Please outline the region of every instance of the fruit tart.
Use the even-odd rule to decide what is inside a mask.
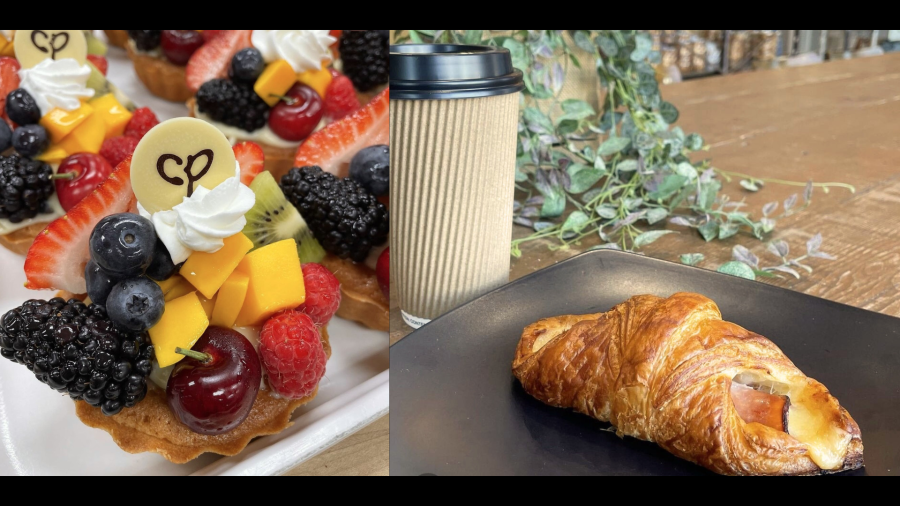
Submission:
[[[110,175],[114,166],[132,151],[143,134],[158,122],[153,112],[146,108],[136,109],[134,104],[106,79],[107,61],[102,55],[107,48],[87,30],[20,30],[3,32],[0,39],[0,69],[0,187],[3,191],[0,201],[0,244],[19,254],[25,254],[37,234],[50,222],[68,211]]]
[[[108,43],[113,46],[124,49],[127,47],[128,42],[129,38],[127,30],[104,30]]]
[[[202,46],[225,31],[219,30],[129,30],[125,31],[105,31],[111,42],[120,38],[118,34],[110,34],[110,32],[126,32],[127,36],[123,45],[132,61],[137,76],[153,95],[173,102],[184,102],[194,95],[185,82],[186,67],[193,54]]]
[[[386,84],[388,79],[388,31],[290,30],[254,30],[250,31],[231,31],[230,38],[214,41],[197,51],[188,64],[187,77],[188,86],[197,93],[188,105],[192,115],[212,123],[234,142],[250,140],[262,145],[266,156],[266,168],[279,180],[292,166],[292,160],[298,146],[314,132],[355,112]],[[345,50],[349,58],[344,62],[337,57]],[[344,44],[348,38],[355,42]]]
[[[52,222],[30,248],[25,265],[27,288],[64,290],[55,298],[28,301],[0,318],[0,355],[27,367],[37,379],[74,400],[76,414],[86,425],[104,430],[127,453],[155,452],[178,464],[208,452],[233,456],[257,436],[276,434],[289,426],[292,411],[315,398],[331,352],[326,327],[340,305],[340,281],[324,266],[306,260],[324,255],[297,209],[286,198],[270,173],[262,171],[261,149],[251,144],[232,145],[215,127],[194,118],[177,118],[155,126],[100,186],[63,217]]]

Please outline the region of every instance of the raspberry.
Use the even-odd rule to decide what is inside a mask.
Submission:
[[[320,327],[324,326],[328,323],[340,306],[341,299],[340,282],[329,270],[320,264],[314,263],[302,264],[303,277],[306,293],[305,303],[295,309],[310,316],[313,321]]]
[[[269,384],[275,392],[284,397],[294,399],[300,399],[313,394],[325,372],[327,358],[318,328],[308,315],[295,311],[287,311],[271,317],[264,325],[260,334],[259,355],[267,375]]]
[[[125,131],[125,135],[140,139],[151,129],[159,123],[158,119],[149,107],[143,107],[135,110],[131,119],[127,125]]]
[[[102,145],[99,154],[105,158],[114,167],[115,167],[133,153],[140,140],[131,136],[119,136],[106,139]]]
[[[348,77],[332,69],[333,78],[326,90],[324,101],[324,115],[330,121],[336,121],[341,119],[360,109],[360,103],[352,82]]]
[[[98,55],[87,55],[87,59],[96,67],[99,72],[105,76],[107,75],[108,67],[108,62],[106,58],[102,56]]]

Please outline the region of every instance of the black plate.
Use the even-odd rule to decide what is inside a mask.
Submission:
[[[680,291],[700,292],[717,302],[725,319],[762,334],[775,342],[802,371],[825,384],[860,425],[865,449],[866,469],[845,474],[887,475],[900,473],[900,320],[891,317],[760,283],[628,253],[600,250],[578,256],[518,280],[450,312],[408,336],[391,348],[391,413],[390,458],[392,475],[675,475],[708,474],[704,469],[679,459],[649,443],[629,438],[622,440],[606,430],[610,426],[571,411],[548,407],[528,396],[511,374],[511,364],[522,329],[539,318],[604,311],[636,294],[668,295]]]

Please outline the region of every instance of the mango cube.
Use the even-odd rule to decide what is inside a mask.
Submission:
[[[161,281],[155,281],[161,288],[165,296],[177,285],[184,279],[177,275],[171,275],[167,280]]]
[[[150,336],[160,368],[164,368],[173,365],[183,359],[183,355],[175,353],[175,348],[190,349],[203,334],[210,324],[199,299],[195,293],[191,293],[166,303],[164,314],[158,323],[148,331]]]
[[[55,108],[43,116],[39,121],[40,125],[44,127],[49,134],[51,142],[55,144],[60,142],[86,120],[94,113],[94,108],[87,103],[83,103],[80,108],[72,111],[68,111],[60,108]]]
[[[254,90],[270,107],[275,105],[280,99],[293,85],[297,81],[297,76],[289,63],[285,60],[278,60],[268,65],[258,79],[254,85]]]
[[[103,119],[106,126],[106,131],[105,138],[109,138],[123,135],[127,125],[133,115],[128,109],[121,105],[112,92],[92,100],[89,103],[94,107],[95,114],[99,114]]]
[[[46,163],[57,164],[66,158],[68,154],[65,150],[57,146],[51,146],[42,153],[35,158],[35,159]]]
[[[306,85],[314,89],[320,96],[324,98],[326,93],[327,88],[333,79],[333,77],[329,69],[324,67],[319,70],[310,70],[297,74],[297,81]]]
[[[236,319],[242,308],[247,292],[249,281],[249,276],[243,272],[235,271],[228,278],[219,290],[211,319],[211,325],[221,327],[230,328],[234,326]]]
[[[70,155],[83,152],[94,153],[98,153],[105,137],[106,129],[106,125],[101,115],[95,114],[91,114],[58,144],[58,147],[62,148]]]
[[[181,297],[189,293],[197,291],[196,289],[191,283],[184,279],[179,277],[177,282],[169,291],[165,293],[164,300],[167,302]]]
[[[181,276],[187,280],[206,297],[211,299],[225,282],[245,256],[253,247],[252,241],[239,232],[233,236],[224,239],[224,246],[218,251],[214,253],[198,252],[192,253],[180,270]]]
[[[203,308],[209,320],[211,320],[213,313],[217,297],[217,295],[209,299],[204,296],[201,293],[198,297]]]
[[[287,239],[260,248],[247,255],[238,267],[238,271],[248,275],[249,283],[242,309],[236,321],[237,326],[259,325],[276,312],[297,307],[305,301],[305,287],[295,239]]]
[[[14,44],[12,40],[8,40],[3,37],[3,35],[0,35],[0,56],[15,57],[15,53]]]

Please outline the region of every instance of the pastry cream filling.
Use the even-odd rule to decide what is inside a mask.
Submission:
[[[837,469],[842,466],[848,443],[851,435],[845,431],[829,417],[832,411],[829,406],[818,406],[819,402],[807,389],[805,384],[795,386],[777,382],[748,373],[740,373],[733,378],[731,389],[731,397],[738,415],[747,423],[759,423],[787,433],[807,446],[811,459],[823,470]]]

